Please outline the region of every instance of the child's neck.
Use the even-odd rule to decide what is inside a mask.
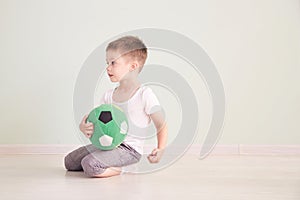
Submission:
[[[139,87],[140,87],[141,84],[138,79],[124,79],[126,80],[121,80],[119,83],[119,85],[117,89],[120,91],[131,91],[137,89]]]

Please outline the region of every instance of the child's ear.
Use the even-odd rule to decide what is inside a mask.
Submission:
[[[133,71],[139,68],[139,66],[138,62],[134,61],[135,62],[132,62],[130,67],[130,71]]]

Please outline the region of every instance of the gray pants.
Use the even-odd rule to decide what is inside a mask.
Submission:
[[[123,143],[116,148],[112,150],[104,151],[99,149],[92,145],[83,146],[75,150],[70,153],[65,157],[64,162],[66,169],[70,171],[84,171],[86,175],[91,176],[99,175],[104,172],[106,168],[113,167],[120,167],[125,166],[136,163],[141,159],[141,155],[131,147],[124,143]]]

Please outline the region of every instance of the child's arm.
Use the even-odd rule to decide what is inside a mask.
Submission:
[[[157,133],[157,148],[154,149],[150,155],[148,155],[148,159],[150,163],[158,163],[160,160],[162,156],[164,150],[166,146],[167,140],[168,131],[167,130],[167,125],[164,117],[162,112],[157,112],[150,115],[150,116],[152,120],[155,125]]]

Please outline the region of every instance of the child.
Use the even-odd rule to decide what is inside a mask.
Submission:
[[[158,100],[152,90],[138,81],[138,76],[142,69],[147,57],[147,49],[143,42],[138,38],[133,36],[124,36],[108,44],[106,49],[107,73],[111,81],[120,83],[118,87],[105,92],[99,104],[108,103],[112,103],[122,108],[127,116],[129,123],[129,129],[128,134],[123,143],[113,150],[105,151],[98,149],[92,145],[83,146],[68,154],[65,158],[65,166],[67,170],[74,171],[78,171],[83,170],[86,175],[93,177],[109,177],[121,174],[121,167],[139,162],[143,153],[143,137],[146,133],[147,129],[152,120],[156,128],[157,136],[157,148],[153,149],[152,153],[147,157],[150,163],[156,163],[160,161],[163,151],[166,146],[167,136],[167,126],[160,108]],[[88,115],[85,115],[82,120],[79,126],[82,133],[88,138],[92,137],[94,125],[86,122]]]

